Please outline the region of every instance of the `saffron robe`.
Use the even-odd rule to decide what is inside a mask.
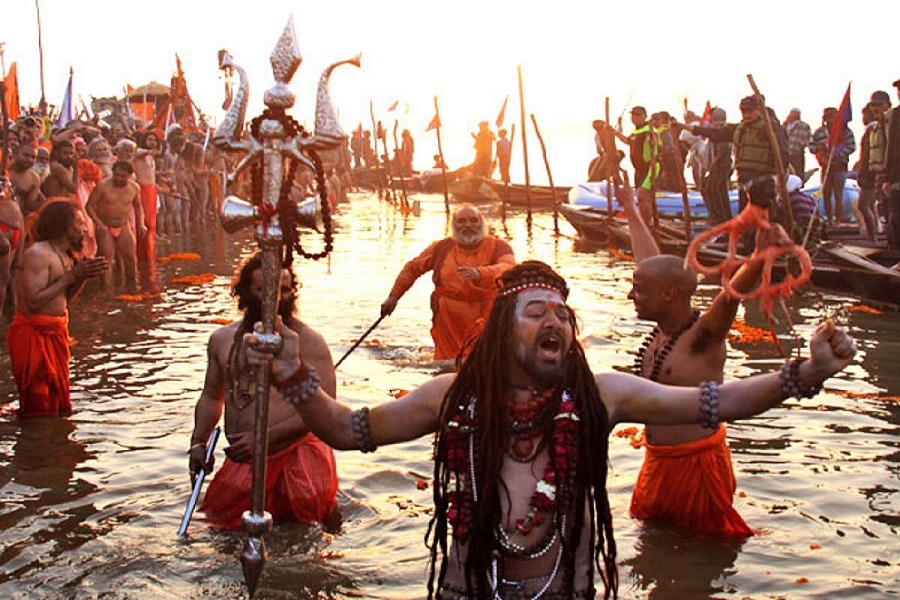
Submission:
[[[137,237],[137,259],[145,261],[155,260],[156,256],[157,207],[158,201],[158,196],[156,184],[140,183],[140,200],[144,217],[144,223],[146,227],[146,235],[142,237]]]
[[[338,483],[335,459],[331,448],[312,434],[308,433],[285,449],[269,456],[266,463],[265,508],[272,516],[275,522],[327,523],[335,508]],[[227,529],[240,529],[242,512],[250,509],[252,478],[252,462],[238,463],[226,458],[207,489],[201,508],[213,525]]]
[[[70,354],[68,328],[68,316],[55,316],[39,314],[27,315],[17,313],[8,330],[7,341],[12,369],[19,395],[19,407],[18,414],[20,418],[68,416],[72,411],[70,396],[69,365]]]
[[[630,510],[632,516],[640,519],[665,521],[700,533],[749,536],[754,533],[731,504],[736,486],[724,425],[710,437],[682,444],[661,446],[645,444],[645,459],[633,492]]]
[[[471,250],[461,247],[450,237],[433,243],[418,256],[408,262],[400,272],[390,293],[394,298],[400,298],[420,276],[429,271],[434,271],[435,288],[431,296],[431,306],[433,317],[431,332],[435,347],[434,359],[438,360],[455,359],[464,349],[463,356],[468,354],[466,343],[479,334],[490,312],[497,291],[496,278],[516,264],[512,249],[503,241],[492,236],[485,236],[481,243]],[[481,275],[479,280],[471,280],[461,277],[456,270],[462,267],[476,267]]]

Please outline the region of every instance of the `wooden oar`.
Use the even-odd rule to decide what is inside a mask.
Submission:
[[[746,75],[753,91],[758,97],[762,105],[762,112],[775,162],[778,194],[781,198],[788,233],[793,237],[794,225],[794,220],[786,185],[786,173],[782,157],[780,144],[779,144],[765,104],[764,97],[759,90],[751,73]]]
[[[551,194],[553,199],[554,211],[554,231],[556,235],[559,235],[558,211],[558,203],[556,197],[556,192],[550,166],[544,141],[541,134],[536,120],[534,114],[529,114],[534,127],[536,136],[541,147],[543,159],[545,166],[551,190]]]
[[[520,120],[522,124],[522,130],[521,134],[522,140],[524,169],[526,192],[527,218],[526,217],[527,228],[530,230],[532,223],[532,200],[530,182],[530,174],[528,162],[524,97],[523,88],[522,67],[518,64],[517,69],[518,86],[520,98]]]
[[[335,365],[334,367],[335,371],[342,363],[363,341],[380,323],[387,315],[383,314],[373,323],[340,359]]]

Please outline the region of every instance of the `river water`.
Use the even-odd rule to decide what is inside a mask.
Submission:
[[[200,259],[162,262],[137,291],[151,296],[138,301],[116,297],[133,291],[90,288],[72,304],[72,368],[74,415],[69,419],[20,422],[14,417],[15,391],[5,350],[0,355],[0,598],[234,598],[246,596],[238,555],[245,535],[213,530],[197,514],[186,539],[175,537],[189,491],[185,452],[192,427],[192,411],[204,379],[206,340],[221,320],[238,315],[227,290],[234,267],[254,246],[248,234],[229,236],[216,227],[203,234],[161,244],[158,253],[195,252]],[[900,595],[900,497],[898,493],[900,406],[900,318],[852,310],[854,299],[809,290],[790,300],[790,312],[798,334],[807,338],[818,319],[826,314],[849,328],[860,342],[860,358],[812,400],[793,401],[728,429],[738,483],[737,509],[760,534],[739,543],[701,537],[630,519],[627,505],[643,454],[624,437],[612,436],[610,488],[619,552],[621,597],[654,599],[879,597]],[[431,479],[430,438],[362,454],[338,452],[340,529],[329,532],[302,526],[279,526],[265,538],[270,554],[256,598],[424,598],[427,553],[423,539],[431,512],[431,491],[418,484]],[[355,194],[336,217],[335,251],[329,261],[299,263],[301,316],[326,336],[336,361],[373,321],[401,264],[448,230],[442,196],[421,195],[422,215],[406,217],[373,195]],[[573,287],[570,302],[581,318],[583,345],[595,370],[627,366],[650,324],[636,320],[627,295],[633,264],[611,253],[574,242],[572,228],[560,219],[561,237],[554,237],[552,215],[536,213],[530,232],[523,214],[510,214],[504,224],[489,212],[496,233],[510,241],[519,259],[538,258],[556,266]],[[339,396],[355,407],[385,401],[392,390],[410,389],[442,369],[430,360],[429,309],[430,278],[425,276],[402,299],[396,311],[343,364],[338,373]],[[735,342],[730,345],[726,379],[774,369],[779,363],[770,344]],[[176,276],[214,274],[210,283],[176,284]],[[707,307],[718,288],[701,284],[696,304]],[[752,306],[740,314],[750,325],[763,326],[762,317]],[[318,250],[322,239],[311,233],[302,238],[309,249]]]

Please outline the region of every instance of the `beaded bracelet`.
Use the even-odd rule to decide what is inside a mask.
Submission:
[[[359,450],[364,453],[369,453],[374,452],[377,448],[373,441],[372,436],[369,418],[369,410],[367,406],[358,410],[352,412],[351,419],[353,433]]]
[[[718,429],[719,425],[719,405],[720,401],[718,385],[715,381],[708,381],[700,384],[700,397],[701,399],[699,420],[702,427],[709,429]]]
[[[284,401],[297,405],[302,404],[309,400],[315,393],[319,389],[321,381],[314,368],[304,365],[297,371],[304,370],[306,373],[306,377],[298,382],[290,385],[283,385],[277,386],[282,395]],[[293,375],[290,379],[294,379]]]
[[[300,361],[300,365],[291,376],[281,382],[273,378],[273,385],[280,390],[295,386],[307,379],[310,373],[310,368],[301,357]]]
[[[801,384],[799,372],[801,364],[807,360],[804,358],[797,358],[782,365],[779,375],[781,382],[782,391],[789,397],[793,396],[798,399],[807,398],[812,398],[821,391],[823,386],[821,382],[808,386],[804,386]]]

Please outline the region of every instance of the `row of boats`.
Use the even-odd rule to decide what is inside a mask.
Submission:
[[[401,183],[406,192],[443,193],[446,180],[446,191],[456,203],[499,204],[505,209],[541,212],[556,211],[570,223],[581,241],[591,246],[610,247],[627,251],[631,250],[631,238],[626,219],[619,211],[616,201],[610,208],[606,182],[586,182],[571,186],[555,186],[514,184],[452,172],[438,172],[416,174]],[[860,237],[850,204],[859,194],[857,182],[848,178],[844,193],[845,225],[825,228],[820,239],[808,247],[813,263],[812,284],[821,289],[854,295],[873,307],[888,310],[900,310],[900,267],[900,253],[888,249],[882,234],[873,242]],[[658,192],[656,198],[660,219],[655,234],[664,252],[684,256],[690,241],[684,220],[684,199],[680,193]],[[700,193],[692,189],[686,195],[691,217],[691,237],[707,228],[707,212]],[[709,243],[699,250],[700,260],[708,264],[719,263],[725,256],[725,243]],[[803,190],[819,203],[820,214],[824,214],[821,186],[810,186]],[[782,263],[773,277],[783,276],[793,267]],[[738,214],[737,191],[731,193],[732,214]],[[368,184],[354,175],[357,186],[375,189],[371,179]]]

